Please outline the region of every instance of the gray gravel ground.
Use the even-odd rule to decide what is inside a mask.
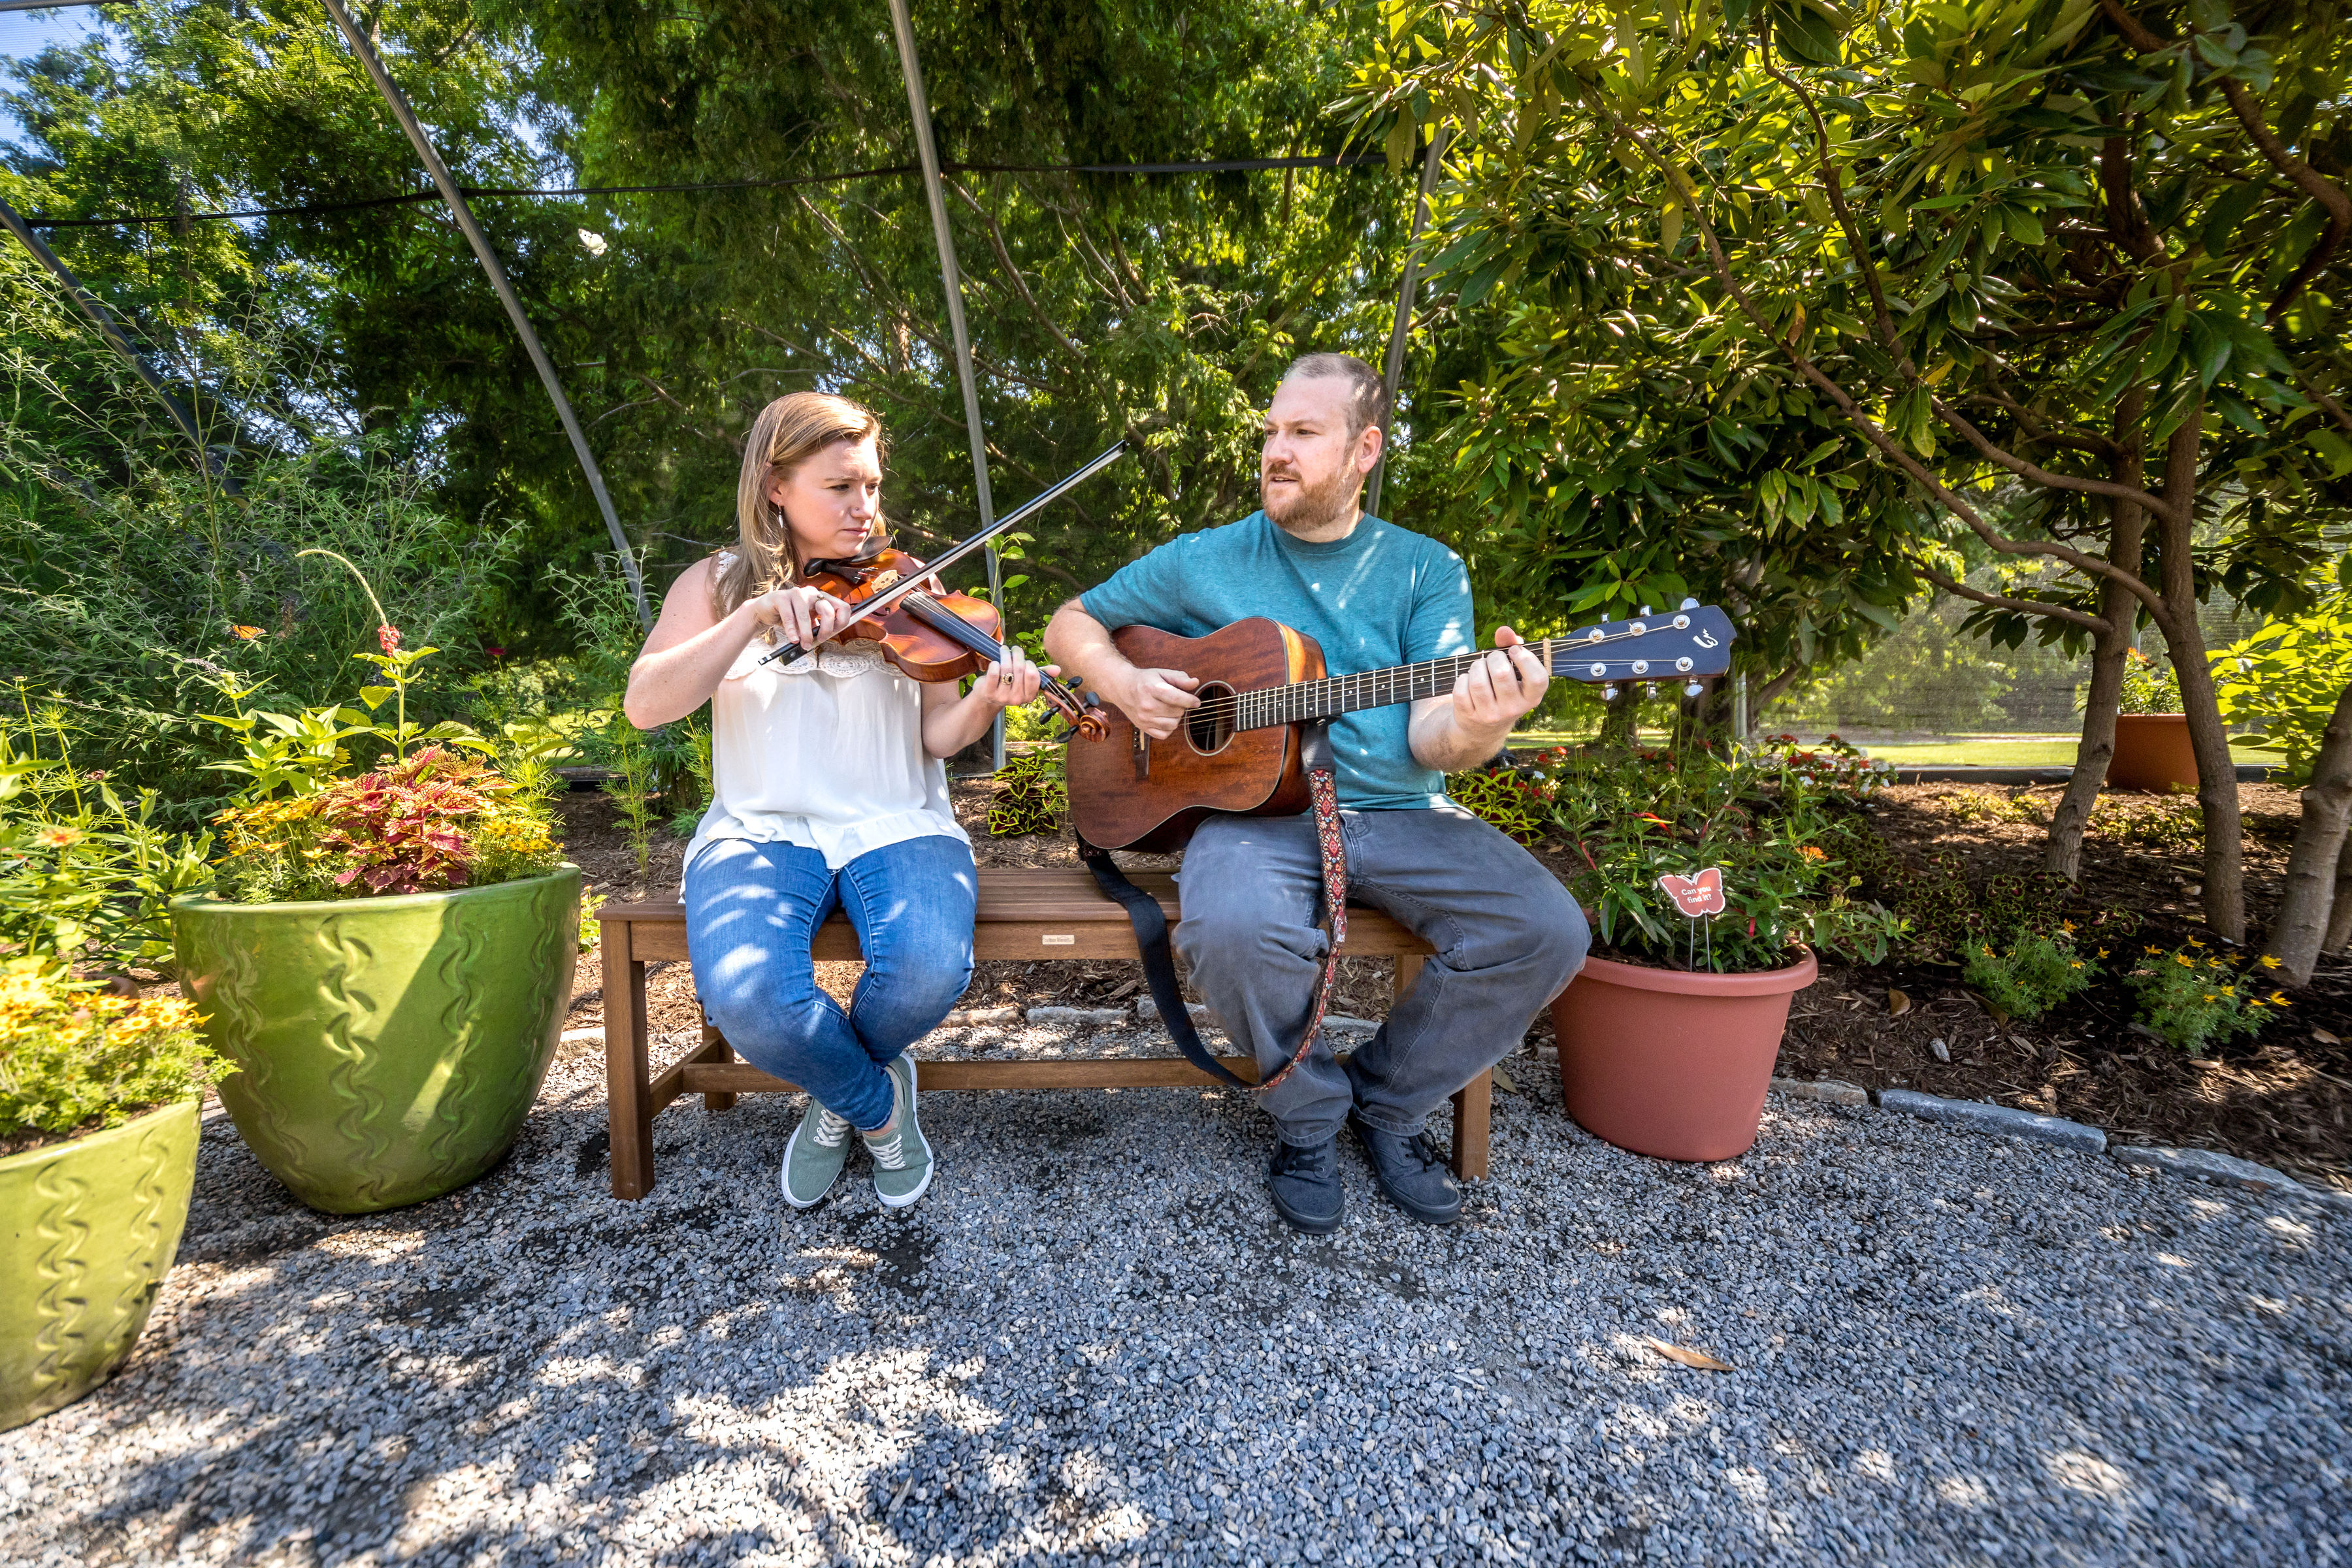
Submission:
[[[1267,1131],[1237,1095],[1171,1090],[933,1096],[924,1111],[943,1170],[911,1216],[884,1216],[858,1165],[819,1210],[786,1211],[773,1171],[799,1102],[752,1097],[719,1117],[683,1105],[659,1121],[662,1182],[642,1205],[606,1195],[598,1061],[562,1061],[513,1160],[458,1201],[352,1221],[306,1212],[263,1173],[223,1121],[208,1127],[188,1238],[132,1366],[81,1405],[0,1438],[0,1560],[14,1563],[1068,1563],[1224,1562],[2332,1563],[2347,1552],[2345,1396],[2352,1377],[2352,1217],[1879,1113],[1775,1100],[1755,1152],[1716,1167],[1665,1166],[1610,1150],[1562,1118],[1547,1056],[1514,1063],[1521,1093],[1497,1097],[1494,1171],[1460,1228],[1433,1232],[1385,1207],[1351,1148],[1348,1225],[1327,1240],[1287,1235],[1261,1195]],[[1648,1338],[1706,1349],[1737,1371],[1690,1371],[1644,1347]]]

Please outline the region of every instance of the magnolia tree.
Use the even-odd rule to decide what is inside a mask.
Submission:
[[[2001,621],[2092,642],[2096,654],[2081,763],[2053,826],[2050,863],[2070,876],[2109,753],[2124,656],[2139,624],[2154,626],[2178,667],[2201,780],[2205,918],[2232,940],[2245,931],[2236,778],[2195,609],[2217,583],[2266,608],[2294,609],[2350,494],[2352,426],[2338,392],[2352,380],[2337,322],[2351,209],[2341,175],[2352,120],[2331,98],[2346,77],[2344,30],[2329,6],[2126,6],[2122,0],[2011,0],[1838,11],[1811,0],[1652,0],[1625,6],[1411,0],[1387,5],[1388,48],[1360,68],[1356,111],[1454,135],[1444,271],[1466,300],[1515,300],[1528,329],[1502,336],[1491,373],[1471,390],[1463,471],[1570,478],[1563,527],[1587,549],[1606,540],[1587,479],[1662,441],[1681,455],[1640,533],[1654,560],[1703,558],[1802,609],[1777,631],[1782,659],[1841,652],[1833,608],[1877,618],[1930,583]],[[2005,589],[1965,581],[1961,542],[1974,554],[2043,564]]]

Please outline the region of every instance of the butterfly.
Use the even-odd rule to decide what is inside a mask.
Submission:
[[[1672,898],[1679,912],[1693,918],[1721,914],[1726,909],[1722,870],[1719,867],[1707,867],[1692,875],[1667,874],[1658,879],[1657,885]]]

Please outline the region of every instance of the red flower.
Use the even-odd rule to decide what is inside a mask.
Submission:
[[[503,647],[486,646],[484,650],[487,656],[495,659],[506,657],[506,651]]]
[[[401,645],[401,634],[395,626],[387,624],[379,626],[379,640],[384,654],[391,655],[398,651]]]

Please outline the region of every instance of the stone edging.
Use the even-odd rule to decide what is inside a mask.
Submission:
[[[2305,1184],[2272,1167],[2203,1149],[2110,1144],[2104,1130],[2091,1125],[1988,1102],[1944,1098],[1902,1089],[1885,1089],[1874,1094],[1857,1085],[1835,1079],[1803,1080],[1774,1078],[1769,1089],[1787,1097],[1860,1108],[1872,1106],[1984,1133],[2047,1142],[2087,1153],[2103,1153],[2132,1168],[2252,1191],[2305,1197],[2352,1214],[2352,1193]]]

